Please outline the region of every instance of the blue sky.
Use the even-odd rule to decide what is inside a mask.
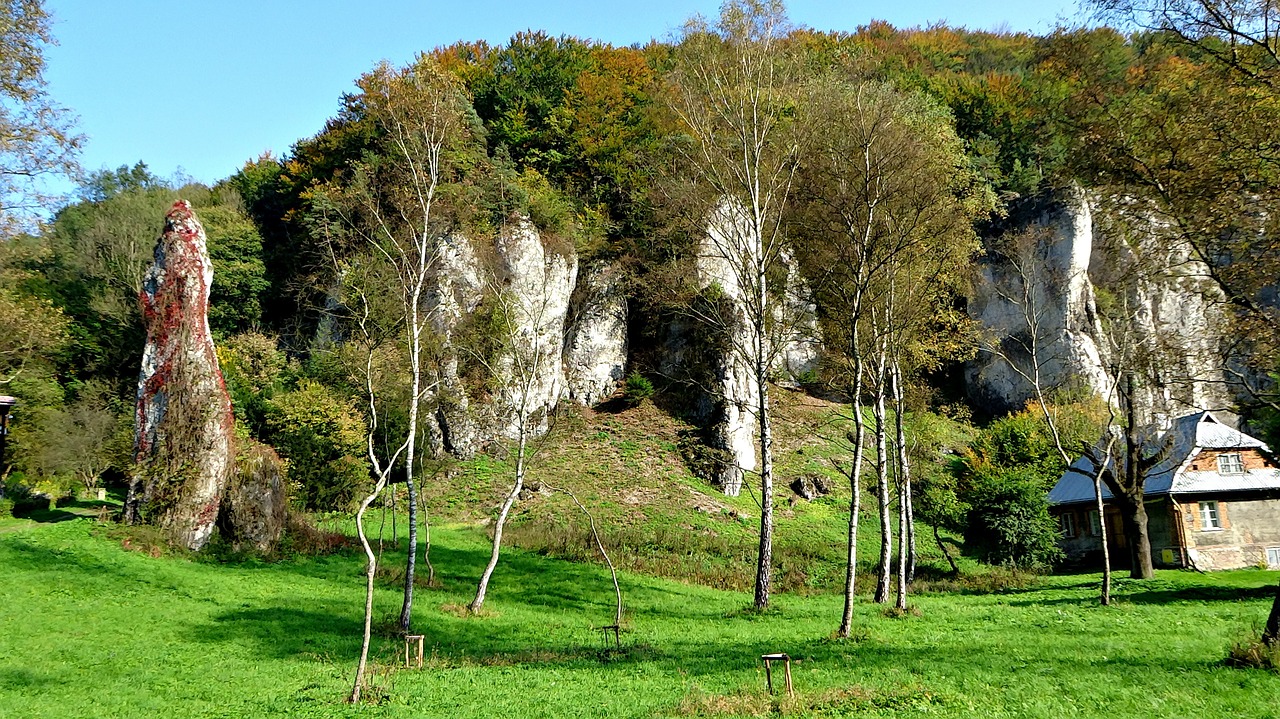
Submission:
[[[495,0],[206,0],[199,2],[144,0],[46,0],[59,46],[47,49],[47,76],[53,98],[79,116],[78,129],[88,137],[82,163],[89,171],[144,160],[157,174],[170,175],[180,168],[202,182],[213,182],[234,172],[243,162],[268,150],[283,155],[296,140],[318,133],[356,77],[382,59],[404,64],[418,52],[463,39],[502,43],[518,30],[537,29],[626,45],[667,36],[692,14],[716,15],[719,2],[659,0],[621,3],[575,0],[547,3]],[[1074,0],[1031,2],[904,0],[895,3],[825,0],[792,0],[788,8],[794,22],[822,30],[850,30],[877,18],[905,28],[941,21],[970,28],[1024,30],[1042,33],[1076,13]]]

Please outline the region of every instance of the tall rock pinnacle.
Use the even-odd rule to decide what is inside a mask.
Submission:
[[[135,428],[135,473],[126,506],[126,519],[156,524],[169,532],[175,542],[194,550],[202,548],[213,532],[221,500],[234,468],[234,422],[230,401],[217,360],[207,317],[212,272],[204,230],[186,200],[174,203],[155,249],[154,262],[145,274],[139,300],[147,334],[138,386]]]

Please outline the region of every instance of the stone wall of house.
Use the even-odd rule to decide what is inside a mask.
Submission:
[[[1189,559],[1196,568],[1202,570],[1232,569],[1255,566],[1266,562],[1266,550],[1270,547],[1280,547],[1280,496],[1238,500],[1216,500],[1221,528],[1216,529],[1203,526],[1199,501],[1183,501],[1181,506]]]
[[[1059,542],[1069,563],[1101,566],[1102,556],[1101,535],[1091,530],[1090,519],[1095,510],[1093,503],[1053,507],[1050,511],[1056,518],[1066,513],[1072,516],[1071,524],[1075,527],[1075,535],[1063,535]],[[1183,554],[1178,539],[1173,508],[1167,498],[1156,498],[1146,503],[1148,518],[1148,536],[1152,547],[1153,561],[1156,566],[1171,567],[1183,567]],[[1128,558],[1127,541],[1122,535],[1121,523],[1118,511],[1109,505],[1106,511],[1108,537],[1112,552],[1111,560],[1113,569],[1127,567]]]

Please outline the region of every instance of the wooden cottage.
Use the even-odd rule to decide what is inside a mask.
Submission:
[[[1158,566],[1213,570],[1265,565],[1280,569],[1280,468],[1265,443],[1219,422],[1210,412],[1200,412],[1179,418],[1156,446],[1170,448],[1166,457],[1151,469],[1145,480],[1144,491],[1153,562]],[[1049,493],[1051,511],[1060,521],[1062,547],[1070,559],[1095,562],[1101,557],[1100,522],[1106,522],[1113,563],[1121,564],[1128,560],[1128,547],[1117,510],[1107,505],[1104,518],[1097,515],[1091,461],[1083,456],[1067,470]],[[1111,493],[1103,486],[1104,503],[1110,503]]]

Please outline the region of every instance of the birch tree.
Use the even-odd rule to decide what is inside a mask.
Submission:
[[[555,311],[553,293],[556,276],[556,258],[553,254],[543,265],[541,278],[523,278],[522,287],[533,291],[514,292],[507,283],[495,281],[490,284],[491,325],[496,331],[497,351],[490,357],[473,353],[474,359],[484,367],[489,376],[500,382],[499,412],[512,418],[507,428],[508,456],[514,463],[511,487],[506,494],[495,519],[490,555],[468,608],[472,614],[481,612],[493,574],[499,561],[503,535],[507,520],[523,489],[530,460],[538,448],[538,438],[546,436],[551,408],[543,404],[542,384],[547,381],[548,363],[560,357],[563,315]]]
[[[458,146],[470,140],[469,102],[458,80],[424,56],[413,64],[399,71],[384,63],[358,81],[360,104],[381,131],[380,154],[357,166],[349,195],[355,200],[356,216],[353,223],[372,250],[384,259],[395,274],[391,290],[399,296],[409,368],[405,465],[408,512],[408,549],[400,626],[403,632],[410,632],[418,547],[417,486],[415,474],[420,452],[417,443],[421,402],[427,391],[422,378],[431,318],[423,306],[440,239],[452,228],[448,213],[438,206],[445,186],[456,172]]]
[[[432,389],[423,379],[431,316],[423,307],[440,239],[452,229],[452,218],[441,197],[458,172],[456,157],[472,135],[468,100],[456,79],[422,56],[414,64],[399,70],[384,62],[356,82],[361,92],[347,99],[347,121],[367,123],[375,137],[370,150],[346,168],[346,174],[312,197],[340,286],[346,325],[353,325],[365,351],[362,375],[368,410],[368,452],[377,482],[361,503],[357,515],[357,531],[367,556],[367,587],[364,641],[351,700],[359,701],[366,665],[377,559],[364,533],[363,515],[380,494],[395,468],[402,462],[408,491],[409,539],[400,627],[407,634],[411,628],[418,531],[415,471],[419,463],[419,420],[423,397]],[[402,356],[407,359],[407,388],[402,409],[408,420],[401,439],[385,441],[379,419],[388,409],[378,404],[389,385],[399,382],[392,371],[376,372],[378,360],[391,361]]]
[[[355,328],[353,340],[347,348],[352,357],[359,357],[358,372],[363,384],[366,406],[366,454],[375,479],[373,487],[361,501],[356,512],[357,535],[366,556],[365,591],[362,643],[357,669],[349,701],[357,704],[361,699],[365,684],[372,623],[375,580],[380,553],[375,553],[365,530],[364,519],[369,507],[376,502],[387,485],[397,464],[404,460],[412,445],[412,435],[405,435],[389,453],[379,451],[381,436],[379,418],[387,411],[381,404],[379,388],[385,384],[386,375],[398,371],[398,362],[386,363],[388,356],[395,358],[395,352],[388,353],[387,338],[394,335],[379,321],[389,313],[379,311],[378,287],[394,273],[388,271],[378,255],[366,254],[364,263],[357,261],[348,263],[345,269],[342,296],[349,325]]]
[[[939,318],[956,320],[947,304],[974,248],[971,220],[991,208],[992,196],[963,169],[963,152],[947,113],[921,97],[896,90],[890,85],[831,76],[820,79],[806,95],[812,104],[805,125],[812,134],[802,162],[797,216],[805,238],[799,252],[819,295],[824,335],[841,351],[842,373],[850,390],[853,460],[848,467],[851,493],[844,605],[839,635],[848,636],[851,626],[861,482],[865,456],[873,456],[881,527],[881,563],[876,599],[887,602],[892,558],[889,478],[892,452],[900,480],[909,486],[909,461],[903,461],[907,432],[890,428],[888,403],[892,401],[899,418],[906,412],[903,385],[914,369],[927,366],[942,354],[959,349],[954,340],[943,342]],[[911,512],[908,493],[902,508],[909,529]],[[902,546],[908,555],[902,569],[909,570],[910,537]],[[870,428],[865,420],[867,403],[872,408]],[[867,444],[870,431],[875,452]]]
[[[1116,423],[1117,406],[1113,376],[1118,374],[1118,367],[1112,366],[1112,374],[1094,378],[1105,386],[1089,388],[1100,392],[1109,415],[1106,421],[1091,432],[1099,442],[1070,447],[1071,433],[1064,430],[1062,417],[1050,395],[1072,389],[1068,384],[1080,378],[1063,374],[1068,365],[1067,345],[1076,341],[1071,337],[1070,316],[1086,312],[1084,307],[1058,307],[1048,297],[1049,292],[1072,292],[1088,280],[1084,268],[1063,267],[1052,255],[1049,238],[1045,231],[1029,229],[1004,235],[993,245],[991,254],[1002,268],[990,271],[991,289],[997,298],[1015,311],[1016,323],[1006,331],[988,335],[980,342],[980,351],[990,353],[1006,364],[1030,389],[1063,468],[1072,467],[1093,481],[1095,509],[1098,513],[1103,562],[1099,601],[1104,607],[1111,602],[1111,561],[1103,493],[1103,469],[1113,465],[1117,436],[1110,428]],[[1073,457],[1078,451],[1089,459],[1089,466],[1073,465]]]
[[[707,201],[701,205],[703,222],[715,219],[722,231],[710,233],[709,258],[727,271],[734,285],[741,325],[727,328],[740,339],[729,343],[730,360],[745,368],[754,406],[745,409],[757,420],[761,517],[754,599],[756,609],[767,608],[772,588],[773,492],[773,455],[769,381],[778,345],[770,342],[775,302],[771,278],[778,270],[786,242],[783,223],[798,159],[798,128],[795,121],[800,69],[797,59],[782,46],[790,27],[780,0],[730,0],[724,4],[714,27],[701,18],[692,19],[683,28],[671,75],[670,106],[689,142],[681,147],[694,186]]]

